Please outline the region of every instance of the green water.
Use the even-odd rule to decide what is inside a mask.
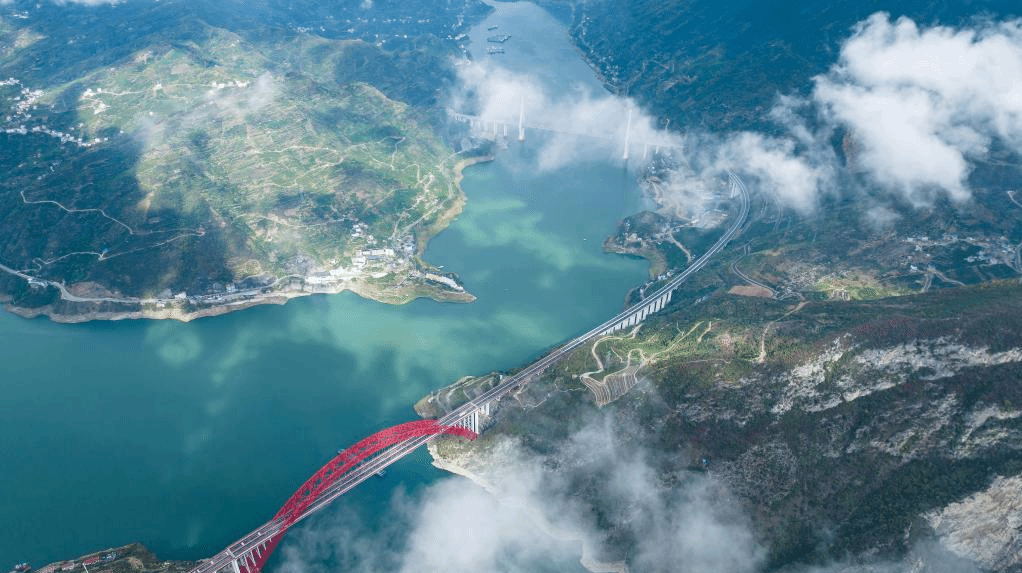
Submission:
[[[601,243],[619,219],[641,207],[633,179],[614,163],[592,162],[544,174],[534,168],[538,138],[499,152],[497,160],[465,171],[466,209],[454,224],[431,242],[426,259],[458,273],[479,301],[465,306],[421,300],[396,308],[345,294],[297,299],[282,307],[266,306],[187,324],[157,321],[61,325],[0,314],[0,567],[23,559],[39,564],[131,541],[144,541],[162,557],[174,559],[207,557],[270,517],[287,496],[338,449],[387,426],[414,418],[411,406],[417,398],[464,375],[515,366],[619,310],[627,290],[646,276],[644,262],[601,253]],[[368,515],[383,512],[395,487],[414,489],[440,477],[420,451],[344,498],[343,503]],[[569,60],[561,77],[596,82],[567,45],[562,28],[532,5],[504,7],[482,26],[528,20],[536,37],[531,49],[540,51],[544,41]]]

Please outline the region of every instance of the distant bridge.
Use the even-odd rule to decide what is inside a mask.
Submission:
[[[258,573],[290,527],[323,508],[342,495],[436,437],[445,434],[474,439],[480,431],[482,418],[489,415],[491,406],[506,395],[530,382],[575,349],[599,337],[640,323],[649,315],[662,309],[671,299],[672,293],[690,276],[701,269],[736,236],[748,218],[750,203],[748,191],[743,181],[735,174],[729,172],[730,196],[739,200],[739,208],[729,228],[701,257],[650,295],[601,324],[552,351],[514,375],[505,377],[497,385],[436,420],[421,420],[398,425],[369,436],[337,455],[305,482],[285,503],[272,519],[197,566],[189,573],[214,573],[220,571],[235,573]]]
[[[641,141],[632,140],[632,109],[628,110],[624,135],[620,140],[604,131],[571,131],[563,128],[527,122],[525,118],[524,102],[521,103],[517,124],[517,140],[525,141],[526,129],[576,137],[594,139],[611,142],[620,141],[622,148],[622,160],[629,161],[632,149],[642,148],[642,156],[645,160],[651,150],[654,154],[665,152],[680,151],[681,147],[663,142]],[[469,115],[448,109],[448,117],[456,122],[467,124],[482,137],[508,138],[510,130],[514,129],[515,124],[507,118],[498,118]]]

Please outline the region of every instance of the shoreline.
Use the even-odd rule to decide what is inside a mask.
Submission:
[[[350,291],[361,297],[385,304],[403,305],[419,298],[429,298],[437,302],[470,303],[476,300],[475,296],[463,290],[446,289],[423,281],[410,286],[401,286],[408,278],[427,278],[428,270],[397,277],[392,287],[369,284],[372,275],[357,276],[329,285],[304,284],[311,277],[285,277],[275,280],[274,285],[283,284],[281,288],[269,287],[227,296],[230,300],[212,302],[203,307],[201,297],[195,300],[99,297],[91,299],[73,295],[63,284],[40,280],[0,264],[0,270],[29,282],[31,286],[57,289],[59,298],[55,301],[39,307],[24,307],[13,304],[10,296],[0,293],[0,304],[6,312],[28,319],[43,317],[57,323],[73,324],[96,321],[139,320],[175,320],[183,322],[226,314],[266,304],[284,305],[291,299],[320,294],[329,295]],[[468,198],[461,187],[464,169],[473,165],[493,161],[493,154],[488,154],[459,160],[453,167],[453,185],[457,191],[451,205],[428,227],[417,238],[415,261],[424,269],[433,268],[421,258],[430,240],[449,226],[463,210]],[[304,282],[301,288],[295,288],[291,283],[294,278]],[[187,308],[199,304],[199,308]]]
[[[187,573],[199,562],[187,560],[161,560],[146,545],[136,542],[124,545],[90,552],[77,557],[52,562],[31,571],[35,573],[60,573],[66,571],[74,573],[89,573],[89,565],[105,571],[134,571],[138,573]]]

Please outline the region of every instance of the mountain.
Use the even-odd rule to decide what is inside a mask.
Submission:
[[[665,123],[682,130],[694,126],[720,130],[769,127],[768,112],[779,94],[806,93],[812,77],[826,72],[837,56],[840,41],[871,14],[882,11],[912,19],[923,25],[959,25],[985,19],[1018,16],[1018,4],[1001,0],[975,0],[966,2],[913,0],[892,3],[881,0],[852,0],[761,3],[747,0],[723,3],[706,0],[630,0],[624,1],[596,0],[584,2],[548,2],[556,6],[572,5],[571,36],[612,92],[637,98]]]
[[[482,437],[472,444],[451,439],[433,450],[440,464],[498,483],[505,466],[520,457],[550,476],[549,483],[567,483],[565,495],[585,506],[581,513],[600,516],[602,537],[592,551],[604,561],[636,564],[646,524],[632,512],[637,499],[621,498],[612,463],[604,466],[572,445],[594,419],[613,434],[614,452],[641,452],[652,471],[651,490],[682,491],[685,483],[704,475],[724,486],[715,502],[732,497],[749,518],[755,538],[765,547],[765,570],[846,560],[864,562],[903,557],[924,540],[934,537],[987,570],[1018,571],[1022,565],[1017,549],[1022,533],[1013,514],[1022,501],[1022,400],[1017,380],[1022,376],[1022,288],[1015,281],[868,301],[785,302],[719,293],[696,304],[677,305],[635,329],[604,337],[573,352],[567,359],[493,410]],[[437,403],[438,392],[419,405],[420,412],[431,416],[460,402]],[[458,395],[470,397],[489,383],[487,377],[460,382]]]
[[[0,120],[0,163],[6,176],[0,186],[0,227],[7,239],[0,251],[0,294],[24,314],[47,314],[69,320],[106,316],[194,316],[309,292],[351,289],[392,303],[424,295],[463,300],[467,295],[422,278],[431,267],[419,258],[427,242],[460,208],[463,198],[455,183],[460,161],[440,136],[437,94],[453,81],[448,58],[463,51],[456,37],[486,8],[476,3],[426,2],[420,8],[437,19],[413,18],[401,7],[383,2],[368,8],[342,3],[299,12],[305,20],[289,16],[296,8],[288,4],[172,1],[93,6],[24,2],[0,5]]]

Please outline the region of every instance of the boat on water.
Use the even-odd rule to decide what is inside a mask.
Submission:
[[[498,25],[494,25],[487,28],[487,31],[492,31],[498,29],[499,26]]]
[[[489,55],[490,54],[501,54],[505,53],[505,49],[498,47],[489,47],[487,51]]]
[[[504,43],[512,37],[507,34],[500,34],[498,35],[491,36],[487,38],[487,42],[498,43]]]

